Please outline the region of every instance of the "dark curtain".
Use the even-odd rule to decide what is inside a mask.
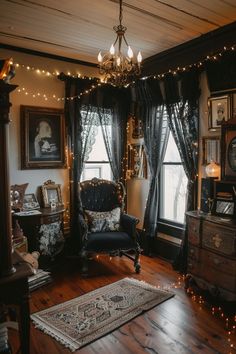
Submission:
[[[217,57],[217,60],[210,60],[206,61],[205,66],[207,76],[208,84],[210,92],[214,92],[232,89],[236,88],[236,51],[227,51],[222,53],[222,55]]]
[[[70,212],[71,220],[70,224],[71,238],[71,247],[73,251],[77,252],[81,247],[86,228],[82,217],[83,213],[80,197],[80,193],[78,188],[84,163],[87,158],[94,140],[95,131],[97,125],[101,124],[105,143],[111,165],[112,171],[115,179],[120,180],[122,176],[122,163],[125,155],[126,133],[126,123],[128,114],[129,100],[129,95],[127,90],[123,89],[118,89],[110,85],[97,85],[97,80],[73,78],[61,74],[59,78],[65,82],[65,95],[68,99],[65,99],[65,114],[70,160]],[[112,141],[110,139],[109,133],[107,127],[111,123]]]
[[[107,153],[113,175],[113,179],[116,181],[123,181],[124,177],[126,142],[127,138],[126,129],[130,103],[129,94],[129,90],[125,88],[116,88],[109,85],[98,88],[98,102],[97,107]]]
[[[83,95],[85,91],[89,89],[98,81],[94,80],[67,77],[61,73],[60,79],[65,81],[65,102],[65,114],[66,128],[68,139],[69,161],[70,169],[69,173],[70,185],[70,220],[71,242],[71,249],[76,250],[80,249],[82,242],[82,238],[85,231],[85,224],[83,223],[81,203],[78,187],[83,167],[84,160],[87,153],[88,146],[91,142],[92,126],[95,112],[93,108],[94,93]],[[83,115],[81,112],[83,109]]]
[[[153,241],[157,234],[158,218],[159,192],[159,176],[161,167],[164,157],[169,134],[169,131],[167,123],[167,116],[165,113],[165,108],[159,84],[159,80],[151,79],[141,80],[136,83],[134,100],[135,99],[139,106],[139,116],[143,123],[145,153],[146,153],[150,176],[150,184],[148,197],[145,211],[143,228],[145,232],[146,248],[146,253],[150,253],[153,246]]]
[[[185,72],[180,75],[166,75],[163,81],[164,85],[164,93],[168,116],[168,121],[169,127],[172,133],[178,149],[188,181],[187,194],[186,211],[193,210],[197,208],[197,182],[198,160],[198,130],[199,112],[198,101],[200,93],[199,84],[199,75],[197,70],[193,70],[189,72]],[[187,244],[186,233],[182,243],[181,251],[175,263],[175,267],[181,271],[185,271],[187,258]]]

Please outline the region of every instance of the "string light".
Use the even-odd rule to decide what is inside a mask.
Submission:
[[[62,97],[58,97],[54,94],[47,96],[44,92],[43,94],[39,93],[31,93],[23,88],[16,91],[19,93],[24,93],[24,95],[29,96],[33,98],[38,98],[43,97],[44,101],[45,100],[51,99],[59,101],[71,100],[72,101],[76,99],[81,99],[81,97],[88,94],[103,84],[107,84],[102,79],[84,76],[79,73],[75,74],[71,74],[71,72],[68,72],[67,75],[73,78],[78,78],[92,80],[97,80],[97,84],[93,84],[78,95],[74,96]],[[224,52],[229,51],[235,51],[235,44],[229,47],[224,46],[222,51],[209,55],[197,62],[182,67],[178,67],[174,69],[169,69],[165,72],[157,75],[152,75],[141,78],[143,80],[150,78],[156,79],[158,80],[162,79],[167,75],[171,74],[175,75],[179,72],[184,72],[188,69],[194,67],[201,67],[204,62],[211,60],[216,60],[221,57]],[[17,63],[15,65],[16,68],[22,68],[28,71],[34,72],[39,75],[43,75],[47,77],[52,77],[54,78],[59,76],[59,72],[56,70],[52,72],[45,69],[40,69],[29,65]],[[131,84],[135,84],[135,80]],[[126,89],[129,86],[124,86]]]

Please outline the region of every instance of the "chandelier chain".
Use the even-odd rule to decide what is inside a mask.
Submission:
[[[122,0],[120,0],[120,9],[119,18],[120,26],[122,26],[123,15],[122,6]]]

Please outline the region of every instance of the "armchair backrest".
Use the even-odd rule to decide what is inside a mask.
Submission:
[[[116,183],[108,180],[94,178],[91,180],[87,180],[80,183],[80,192],[81,200],[83,208],[88,210],[101,212],[105,211],[109,211],[117,207],[120,207],[122,211],[124,206],[125,190],[123,184],[120,182]]]

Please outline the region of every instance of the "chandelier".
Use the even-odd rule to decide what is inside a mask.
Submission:
[[[104,75],[105,81],[119,87],[129,85],[141,72],[141,68],[142,56],[139,50],[136,61],[133,59],[134,55],[133,51],[129,45],[125,37],[126,27],[122,25],[122,0],[120,2],[119,25],[113,27],[113,28],[117,35],[115,41],[111,46],[109,51],[103,55],[100,51],[98,55],[99,69],[100,74]],[[122,43],[124,42],[127,48],[127,55],[122,53]]]

